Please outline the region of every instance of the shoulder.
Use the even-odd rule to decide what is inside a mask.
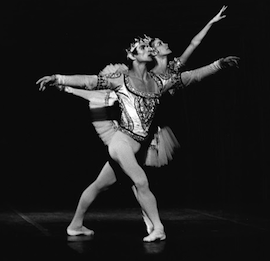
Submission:
[[[181,57],[176,57],[171,61],[169,62],[168,66],[168,70],[172,73],[176,74],[180,73],[183,69],[183,67],[186,65],[181,61]]]
[[[107,65],[102,71],[101,70],[99,74],[102,75],[107,75],[121,73],[125,72],[129,69],[128,68],[125,64],[111,64]]]
[[[113,80],[117,79],[115,80],[122,78],[123,76],[123,72],[112,72],[114,73],[101,74],[98,76],[103,77],[109,80]]]
[[[120,86],[123,85],[123,73],[121,72],[115,72],[113,73],[104,74],[100,74],[98,75],[98,79],[97,88],[100,89],[104,89],[108,88],[111,89],[115,89]]]
[[[171,72],[172,71],[167,71],[166,73],[162,74],[153,74],[154,78],[155,76],[157,80],[158,78],[159,80],[162,84],[162,88],[160,88],[161,93],[163,93],[172,88],[174,88],[182,86],[181,73],[176,74]]]
[[[151,72],[151,76],[155,81],[162,82],[164,84],[168,81],[172,79],[174,77],[174,73],[173,75],[170,71],[165,72],[167,73],[155,73]]]

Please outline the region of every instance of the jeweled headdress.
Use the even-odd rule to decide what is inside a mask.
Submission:
[[[127,56],[129,59],[131,54],[132,56],[133,51],[141,44],[143,43],[147,45],[151,42],[152,38],[148,36],[144,35],[144,38],[138,37],[140,38],[136,38],[133,40],[135,40],[134,42],[130,44],[130,48],[128,49],[126,49],[127,55]]]

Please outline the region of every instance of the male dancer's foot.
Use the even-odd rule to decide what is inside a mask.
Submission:
[[[83,226],[79,227],[73,227],[69,226],[67,229],[67,234],[70,236],[76,236],[83,235],[87,236],[94,235],[94,231],[87,228]]]
[[[144,243],[145,242],[148,242],[161,241],[166,239],[166,235],[163,228],[156,228],[158,229],[154,229],[148,236],[143,238]]]

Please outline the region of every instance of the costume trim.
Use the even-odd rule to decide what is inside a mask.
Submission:
[[[120,124],[125,126],[126,128],[130,130],[134,130],[134,124],[131,117],[128,112],[122,100],[120,98],[119,100],[119,104],[122,111],[120,120]]]
[[[128,74],[124,73],[124,82],[128,90],[134,94],[138,96],[144,97],[147,98],[156,98],[160,97],[161,94],[159,93],[153,93],[143,92],[138,90],[134,88],[130,82]],[[162,87],[163,86],[161,81],[158,79],[151,76],[153,75],[149,73],[149,74],[154,80],[158,86],[159,91]]]
[[[182,67],[183,69],[184,65],[180,59],[180,57],[175,57],[173,61],[170,61],[167,67],[169,69],[170,73],[177,74],[181,73],[182,71]]]
[[[96,89],[106,89],[106,88],[108,85],[108,80],[106,76],[102,75],[98,75],[97,78],[97,84]]]
[[[140,143],[146,140],[148,136],[144,137],[134,133],[120,126],[119,125],[118,130],[129,136],[138,142],[140,142]]]

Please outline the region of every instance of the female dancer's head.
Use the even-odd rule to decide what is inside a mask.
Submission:
[[[154,38],[151,42],[151,46],[154,50],[156,54],[156,56],[166,56],[170,54],[171,53],[173,52],[169,49],[169,48],[168,44],[163,42],[163,41],[158,38]]]

